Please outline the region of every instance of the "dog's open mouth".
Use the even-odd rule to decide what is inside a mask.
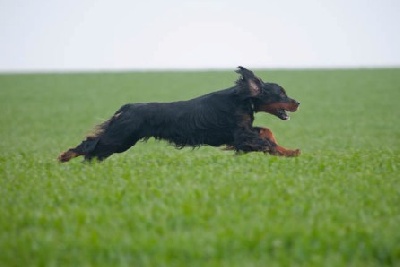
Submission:
[[[274,103],[266,105],[261,106],[260,105],[256,111],[262,111],[267,112],[276,116],[280,119],[283,120],[287,120],[291,119],[287,112],[294,112],[298,109],[299,103],[294,101],[295,102],[287,103]]]
[[[275,115],[282,120],[289,120],[290,118],[291,117],[287,114],[286,110],[282,109],[278,109],[280,110],[276,110],[276,114],[273,115]]]

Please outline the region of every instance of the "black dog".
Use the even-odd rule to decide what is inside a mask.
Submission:
[[[149,103],[127,104],[123,106],[108,120],[98,126],[94,134],[89,136],[79,145],[61,154],[57,159],[61,162],[66,162],[75,157],[83,155],[87,161],[94,159],[103,160],[115,153],[120,153],[125,151],[142,139],[146,140],[152,137],[166,140],[178,147],[207,145],[214,146],[226,145],[230,149],[243,152],[260,151],[275,155],[296,156],[300,154],[299,150],[288,150],[278,145],[271,131],[265,128],[253,127],[254,112],[264,111],[272,114],[283,120],[289,119],[286,111],[296,111],[299,106],[298,102],[288,97],[282,87],[273,83],[265,83],[251,71],[239,66],[237,71],[241,76],[233,87],[205,95],[186,101],[167,103]]]

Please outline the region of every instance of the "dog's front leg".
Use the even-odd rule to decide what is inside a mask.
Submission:
[[[287,149],[279,145],[276,139],[271,130],[267,128],[255,127],[259,134],[259,137],[264,140],[267,140],[273,144],[270,150],[265,152],[273,155],[277,155],[281,156],[294,157],[300,155],[300,150],[298,149],[290,150],[292,149]]]
[[[263,152],[268,153],[275,150],[274,146],[277,146],[270,140],[266,138],[262,138],[257,130],[258,129],[251,128],[249,129],[240,129],[235,132],[234,138],[234,142],[233,146],[229,146],[225,149],[231,150],[230,149],[236,150],[238,152]]]

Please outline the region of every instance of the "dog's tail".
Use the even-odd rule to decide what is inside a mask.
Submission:
[[[71,148],[64,152],[60,154],[57,158],[59,162],[63,163],[67,162],[76,157],[81,156],[85,156],[85,158],[90,158],[90,154],[95,150],[96,146],[104,132],[105,132],[113,121],[118,118],[121,113],[121,109],[114,114],[114,116],[100,124],[95,127],[94,131],[87,135],[85,140],[80,143],[77,147]]]

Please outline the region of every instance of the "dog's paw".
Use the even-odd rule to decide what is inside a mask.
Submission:
[[[297,149],[293,150],[287,150],[285,154],[285,156],[290,157],[296,157],[300,155],[301,154],[301,150],[300,149]]]
[[[301,150],[300,149],[296,149],[294,150],[293,151],[293,156],[299,156],[301,154]]]
[[[78,156],[78,154],[74,152],[69,150],[70,151],[67,151],[59,155],[57,159],[60,163],[64,163],[69,161],[71,159]]]

